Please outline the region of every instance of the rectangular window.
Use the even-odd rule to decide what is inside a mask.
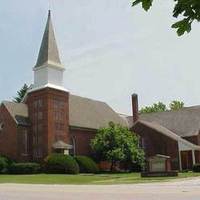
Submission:
[[[144,150],[146,147],[146,145],[145,138],[142,137],[141,140],[141,146]]]
[[[38,106],[40,109],[43,105],[43,102],[40,98],[38,101]]]
[[[43,119],[43,113],[42,112],[38,112],[38,118],[36,119],[41,120]]]
[[[35,159],[40,158],[44,155],[43,154],[42,147],[36,147],[35,149],[34,147],[33,154],[34,158],[37,158]]]
[[[43,103],[42,99],[36,99],[33,104],[34,105],[34,109],[37,110],[37,109],[42,108],[43,104]]]
[[[27,155],[28,153],[28,134],[27,130],[24,130],[22,134],[22,138],[23,144],[22,154]]]

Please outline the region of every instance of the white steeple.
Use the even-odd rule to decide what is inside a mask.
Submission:
[[[46,26],[41,45],[36,65],[33,69],[34,71],[34,84],[33,89],[45,87],[52,87],[64,89],[63,86],[63,73],[65,69],[62,65],[60,59],[56,41],[52,23],[51,16],[51,11],[49,10],[47,22]]]

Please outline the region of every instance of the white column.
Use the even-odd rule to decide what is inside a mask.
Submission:
[[[192,156],[193,166],[196,162],[195,161],[195,150],[193,148],[192,152]]]

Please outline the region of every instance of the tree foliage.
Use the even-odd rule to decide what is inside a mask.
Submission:
[[[179,20],[171,26],[177,30],[177,34],[180,36],[184,34],[186,32],[190,32],[191,30],[191,24],[195,21],[200,21],[200,1],[198,0],[173,0],[175,5],[174,6],[173,13],[173,17],[177,18],[181,16],[181,20]],[[142,4],[143,9],[146,11],[148,11],[152,5],[152,4],[154,0],[134,0],[132,5],[135,6],[138,4]]]
[[[171,102],[169,106],[170,108],[170,110],[176,110],[180,109],[184,107],[184,102],[175,100]]]
[[[147,106],[143,108],[141,108],[140,113],[149,113],[158,112],[162,112],[167,110],[167,108],[165,104],[161,102],[157,102],[159,103],[155,103],[151,106]]]
[[[18,96],[14,97],[13,101],[17,103],[20,103],[23,99],[28,89],[29,88],[27,84],[24,84],[22,88],[18,91],[17,90],[17,95]]]
[[[111,162],[111,172],[113,169],[117,162],[123,161],[132,162],[136,162],[143,166],[144,162],[144,154],[143,150],[139,148],[139,140],[137,136],[131,132],[130,132],[128,128],[117,125],[111,122],[110,122],[108,127],[103,128],[99,129],[95,137],[91,142],[91,146],[95,153],[99,159],[100,160],[105,160]]]
[[[166,111],[168,110],[166,105],[164,103],[160,102],[156,103],[155,103],[151,106],[147,106],[143,108],[141,108],[140,113],[148,113],[161,112]],[[184,102],[176,100],[173,100],[169,105],[169,110],[176,110],[180,109],[184,107]]]

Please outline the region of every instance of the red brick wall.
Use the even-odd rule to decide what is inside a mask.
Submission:
[[[135,133],[136,133],[141,137],[141,141],[142,139],[144,144],[144,149],[146,157],[147,158],[154,156],[157,154],[165,155],[170,157],[171,162],[172,170],[176,170],[179,169],[179,164],[178,147],[178,142],[162,134],[157,131],[150,128],[140,123],[137,123],[134,127],[133,129]]]
[[[200,151],[195,151],[195,159],[196,163],[200,163]]]
[[[14,120],[9,113],[4,105],[2,104],[0,107],[0,122],[3,122],[4,126],[3,130],[0,133],[0,154],[5,155],[13,159],[17,160],[18,158],[17,140],[17,126]]]
[[[92,138],[93,139],[95,137],[96,131],[90,130],[78,129],[70,128],[70,138],[75,138],[75,143],[76,143],[75,147],[75,151],[76,155],[91,155],[92,151],[91,150],[90,143]]]
[[[188,137],[182,137],[185,139],[190,142],[194,144],[198,144],[198,137],[196,136],[192,136]]]
[[[197,136],[182,137],[185,139],[194,144],[199,145],[200,145],[200,135],[196,135]]]
[[[28,151],[26,155],[24,153],[22,150],[24,146],[22,135],[25,129],[26,130],[28,134],[29,132],[28,127],[17,126],[16,122],[15,121],[7,110],[5,106],[2,104],[0,107],[0,122],[3,122],[4,126],[3,130],[0,133],[0,154],[3,155],[7,156],[12,159],[18,161],[26,161],[30,159],[30,154],[29,143],[28,146]]]
[[[28,94],[28,97],[26,103],[28,104],[29,114],[30,119],[32,123],[31,136],[32,134],[31,144],[33,148],[32,154],[34,159],[42,159],[53,151],[52,147],[53,143],[57,141],[57,140],[61,140],[66,143],[69,143],[69,93],[62,91],[50,88],[46,88],[41,90],[33,92]],[[38,141],[36,142],[36,137],[39,137]],[[42,113],[42,118],[40,114],[40,113]]]

